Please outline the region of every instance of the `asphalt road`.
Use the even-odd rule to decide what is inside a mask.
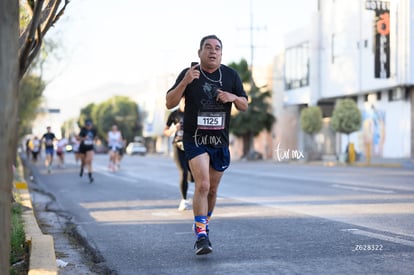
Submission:
[[[55,210],[65,214],[99,257],[99,261],[117,274],[337,274],[414,274],[414,170],[394,168],[328,167],[323,166],[283,164],[273,161],[243,162],[234,160],[224,176],[219,191],[217,206],[210,224],[213,253],[205,256],[195,256],[193,249],[195,238],[191,229],[193,218],[192,211],[177,211],[179,202],[178,175],[172,159],[164,156],[125,156],[120,172],[114,173],[107,171],[107,155],[95,155],[95,182],[90,184],[86,177],[80,178],[72,155],[68,153],[66,169],[55,168],[50,175],[40,163],[33,166],[34,181],[31,186],[50,194],[55,200]],[[191,199],[194,185],[190,184],[189,196]]]

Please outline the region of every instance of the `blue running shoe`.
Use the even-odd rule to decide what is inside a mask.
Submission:
[[[208,236],[201,236],[196,242],[194,246],[195,250],[196,250],[195,253],[197,255],[203,255],[211,253],[213,250],[210,242]]]

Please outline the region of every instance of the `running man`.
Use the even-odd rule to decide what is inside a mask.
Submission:
[[[184,126],[184,148],[195,183],[195,190],[193,198],[194,227],[197,238],[195,245],[196,256],[213,252],[209,236],[209,221],[212,215],[216,202],[218,187],[223,174],[230,164],[229,139],[229,127],[231,111],[233,104],[238,110],[243,111],[247,110],[248,106],[247,96],[244,90],[241,79],[236,71],[229,67],[221,64],[223,46],[221,41],[216,35],[209,35],[201,39],[198,54],[201,64],[191,64],[191,67],[182,70],[173,86],[166,93],[166,108],[171,109],[177,106],[182,97],[185,97]]]
[[[51,132],[51,127],[49,126],[47,126],[47,132],[42,136],[41,141],[42,142],[43,140],[45,147],[45,166],[47,169],[48,173],[51,173],[51,168],[53,160],[54,152],[54,142],[56,139],[56,138],[55,134]]]

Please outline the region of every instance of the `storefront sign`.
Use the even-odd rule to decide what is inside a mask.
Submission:
[[[374,24],[375,28],[375,39],[374,43],[375,51],[375,73],[374,71],[375,78],[390,78],[390,16],[389,12],[390,8],[390,3],[387,1],[366,1],[365,4],[366,9],[375,11],[375,20]]]

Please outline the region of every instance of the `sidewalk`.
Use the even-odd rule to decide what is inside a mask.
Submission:
[[[24,173],[23,162],[21,160],[20,165],[16,171],[13,189],[17,195],[21,203],[25,209],[22,214],[26,238],[26,243],[28,244],[30,253],[29,266],[29,275],[57,275],[58,271],[54,247],[54,241],[52,236],[43,234],[38,224],[34,211],[31,197],[28,186],[24,179]]]
[[[374,166],[381,167],[386,167],[407,168],[414,168],[414,159],[406,158],[373,158],[370,163],[367,163],[363,161],[356,162],[356,164],[354,165],[360,166],[364,166],[368,167],[371,166],[376,167]]]

